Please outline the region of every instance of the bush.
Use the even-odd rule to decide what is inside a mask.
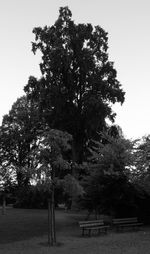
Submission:
[[[24,187],[18,190],[17,192],[16,203],[14,205],[15,208],[46,208],[47,206],[47,202],[49,194],[48,192],[41,188],[40,190],[39,187],[35,186],[27,186],[29,187]]]
[[[48,198],[50,198],[51,195],[48,188],[43,184],[39,185],[33,186],[29,185],[30,186],[20,188],[16,193],[16,201],[14,205],[15,208],[47,208]],[[57,207],[59,203],[63,203],[64,200],[62,187],[60,185],[56,185],[55,188],[55,206]]]

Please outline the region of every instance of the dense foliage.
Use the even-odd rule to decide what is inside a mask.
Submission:
[[[55,198],[55,206],[64,201],[69,209],[75,201],[78,206],[91,211],[110,214],[114,216],[141,215],[146,216],[144,209],[149,213],[150,187],[149,183],[150,159],[150,141],[149,136],[139,141],[132,142],[124,138],[121,128],[115,125],[109,126],[107,119],[113,124],[116,115],[111,106],[116,103],[123,103],[125,95],[121,85],[117,79],[117,72],[114,67],[113,62],[109,61],[108,50],[108,34],[99,26],[94,27],[90,24],[76,24],[72,19],[72,14],[68,7],[59,9],[59,16],[53,26],[37,27],[33,29],[35,40],[32,44],[32,50],[34,54],[39,50],[42,56],[40,66],[41,78],[29,77],[28,84],[24,87],[25,95],[17,100],[8,114],[4,116],[0,131],[0,181],[1,193],[15,193],[16,201],[16,207],[32,207],[41,208],[47,206],[47,199],[54,194]]]
[[[12,108],[8,114],[4,116],[1,128],[0,129],[0,152],[1,162],[14,168],[15,168],[17,176],[17,180],[19,187],[23,184],[27,185],[29,183],[30,177],[28,169],[31,165],[30,164],[29,154],[32,149],[31,143],[33,143],[33,140],[36,140],[36,134],[39,124],[37,120],[37,116],[35,108],[33,104],[32,105],[28,102],[26,97],[24,95],[13,104]]]
[[[86,143],[90,138],[96,138],[98,132],[106,127],[106,119],[108,118],[113,122],[115,118],[115,114],[112,110],[111,105],[117,102],[124,103],[124,93],[117,78],[117,73],[113,66],[113,63],[108,60],[108,37],[106,32],[99,26],[94,27],[90,24],[76,24],[72,19],[71,11],[66,7],[60,9],[59,16],[54,25],[42,28],[40,27],[34,28],[35,40],[32,45],[32,49],[35,54],[38,49],[42,54],[42,61],[40,65],[42,76],[40,80],[30,76],[28,83],[25,87],[25,91],[29,99],[39,104],[39,112],[44,122],[48,123],[51,128],[60,129],[69,133],[73,136],[74,143],[73,148],[73,160],[81,164],[84,159],[84,154]]]

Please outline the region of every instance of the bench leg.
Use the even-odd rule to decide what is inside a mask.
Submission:
[[[91,229],[89,229],[89,238],[91,235]]]
[[[82,236],[84,236],[84,228],[82,228]]]
[[[105,228],[104,231],[105,234],[107,234],[107,228]]]
[[[102,228],[104,229],[98,229],[98,234],[105,233],[103,234],[107,234],[107,228]]]

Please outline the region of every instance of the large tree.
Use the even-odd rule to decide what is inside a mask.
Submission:
[[[73,160],[79,163],[83,162],[85,145],[88,139],[97,137],[97,132],[107,127],[106,120],[108,117],[113,122],[115,118],[115,114],[112,110],[112,104],[118,102],[123,103],[125,95],[117,78],[117,73],[112,63],[108,58],[108,34],[99,26],[94,27],[90,24],[76,24],[72,19],[72,14],[68,7],[62,7],[59,11],[59,16],[54,25],[47,27],[37,27],[32,30],[35,35],[35,40],[32,44],[32,49],[35,54],[39,50],[43,56],[40,65],[42,76],[39,81],[34,77],[30,77],[28,83],[25,87],[25,91],[29,99],[38,102],[40,115],[44,122],[48,123],[50,127],[66,131],[73,135],[74,143],[73,148]]]

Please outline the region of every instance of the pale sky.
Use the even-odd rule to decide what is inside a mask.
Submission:
[[[59,7],[67,6],[71,9],[75,23],[92,23],[92,25],[100,25],[104,30],[108,32],[109,44],[109,52],[110,60],[113,61],[118,74],[118,79],[122,85],[126,95],[125,103],[121,106],[117,105],[113,107],[117,114],[116,123],[122,127],[124,133],[127,138],[134,138],[141,137],[146,134],[150,134],[150,102],[149,98],[150,94],[150,31],[149,27],[150,23],[150,0],[57,0],[0,0],[0,34],[1,36],[0,45],[0,123],[1,123],[3,115],[7,114],[18,97],[23,96],[23,87],[27,84],[29,75],[33,75],[39,78],[41,76],[39,68],[40,56],[34,56],[31,50],[31,41],[35,41],[32,31],[34,27],[47,25],[49,26],[53,25],[57,18],[59,13]]]

